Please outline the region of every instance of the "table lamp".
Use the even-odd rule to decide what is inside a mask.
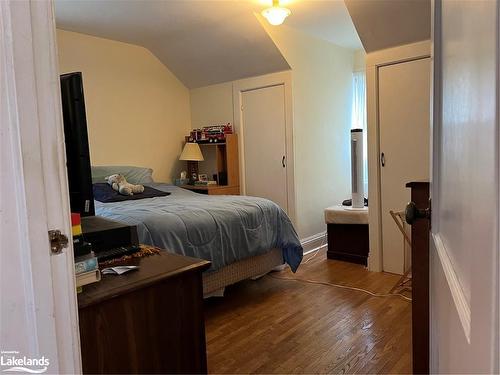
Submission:
[[[187,161],[187,165],[188,171],[190,178],[190,183],[193,184],[198,178],[198,162],[204,160],[204,158],[200,148],[197,143],[186,142],[182,152],[178,160]]]

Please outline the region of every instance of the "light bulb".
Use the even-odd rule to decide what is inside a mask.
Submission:
[[[291,13],[292,12],[288,9],[283,7],[281,7],[279,5],[275,5],[271,7],[263,10],[261,14],[266,18],[271,25],[281,25],[284,21]]]

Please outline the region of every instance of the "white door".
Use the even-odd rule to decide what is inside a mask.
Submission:
[[[400,274],[404,272],[404,256],[405,246],[403,237],[390,215],[389,210],[402,211],[410,199],[410,189],[406,188],[405,184],[410,181],[429,180],[429,147],[430,91],[430,58],[416,60],[379,67],[379,124],[381,196],[382,242],[383,271]]]
[[[499,242],[499,181],[499,90],[499,5],[498,1],[450,1],[435,1],[434,8],[433,52],[434,84],[432,178],[431,183],[432,207],[432,223],[430,247],[431,299],[431,372],[499,373]]]
[[[55,41],[55,27],[52,2],[18,1],[0,1],[0,138],[1,162],[0,289],[0,372],[18,366],[17,372],[77,373],[81,371],[75,284],[74,280],[72,246],[59,255],[51,255],[48,230],[58,229],[72,239],[69,217],[69,201],[65,163],[63,133]],[[37,360],[36,365],[30,365],[30,360]]]
[[[278,204],[283,210],[288,211],[287,201],[286,136],[285,105],[285,99],[284,84],[242,92],[242,124],[244,148],[244,164],[246,195],[268,198]]]

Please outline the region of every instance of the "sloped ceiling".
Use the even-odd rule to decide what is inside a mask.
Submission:
[[[396,46],[430,39],[431,25],[431,7],[430,0],[344,0],[347,8],[358,33],[364,48],[367,53]]]
[[[225,1],[218,0],[190,1],[183,0],[137,1],[112,0],[55,0],[57,28],[139,45],[147,48],[163,62],[188,88],[192,88],[290,69],[288,64],[253,13],[258,12],[270,5],[271,0]],[[294,0],[281,0],[293,12],[287,20],[287,25],[346,48],[359,49],[361,44],[345,6],[343,0],[310,1]]]
[[[218,2],[205,1],[121,1],[56,0],[56,20],[58,28],[144,46],[154,54],[189,88],[199,87],[231,80],[289,69],[289,66],[266,32],[259,25],[247,3],[233,2],[233,6],[218,6]]]
[[[349,49],[358,50],[363,48],[360,40],[343,0],[328,0],[324,1],[318,0],[298,0],[286,2],[283,0],[279,2],[284,4],[292,10],[292,14],[286,21],[286,25],[318,38],[325,40],[329,42]]]

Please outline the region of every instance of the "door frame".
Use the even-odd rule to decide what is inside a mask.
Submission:
[[[380,152],[379,110],[378,106],[379,76],[379,68],[390,65],[427,58],[431,57],[431,42],[428,40],[372,52],[366,55],[366,78],[367,100],[368,156],[369,224],[369,243],[368,270],[379,272],[383,271],[382,217],[381,206],[381,175],[379,158]]]
[[[280,85],[284,85],[285,107],[285,121],[286,167],[287,197],[288,215],[295,226],[296,224],[296,213],[295,209],[296,203],[294,177],[294,157],[293,134],[292,84],[292,71],[282,71],[284,72],[273,73],[261,76],[238,80],[233,83],[233,104],[234,122],[235,128],[239,135],[240,161],[240,190],[243,195],[246,194],[245,171],[245,163],[244,140],[242,108],[242,93],[249,91]]]
[[[81,373],[81,365],[77,306],[70,218],[69,194],[66,168],[57,53],[54,9],[52,0],[44,1],[12,1],[0,1],[0,63],[2,84],[0,88],[2,111],[2,144],[10,150],[7,162],[15,172],[9,178],[13,195],[7,205],[10,218],[3,217],[2,231],[5,235],[1,241],[10,245],[8,249],[1,247],[2,257],[9,257],[9,274],[14,274],[16,283],[22,285],[22,293],[12,293],[1,297],[9,299],[9,314],[19,317],[10,326],[2,329],[2,350],[16,350],[22,356],[39,358],[44,355],[50,362],[47,370],[51,373]],[[47,230],[58,229],[69,238],[69,247],[57,255],[51,254]],[[20,326],[24,323],[26,327],[24,337]]]

